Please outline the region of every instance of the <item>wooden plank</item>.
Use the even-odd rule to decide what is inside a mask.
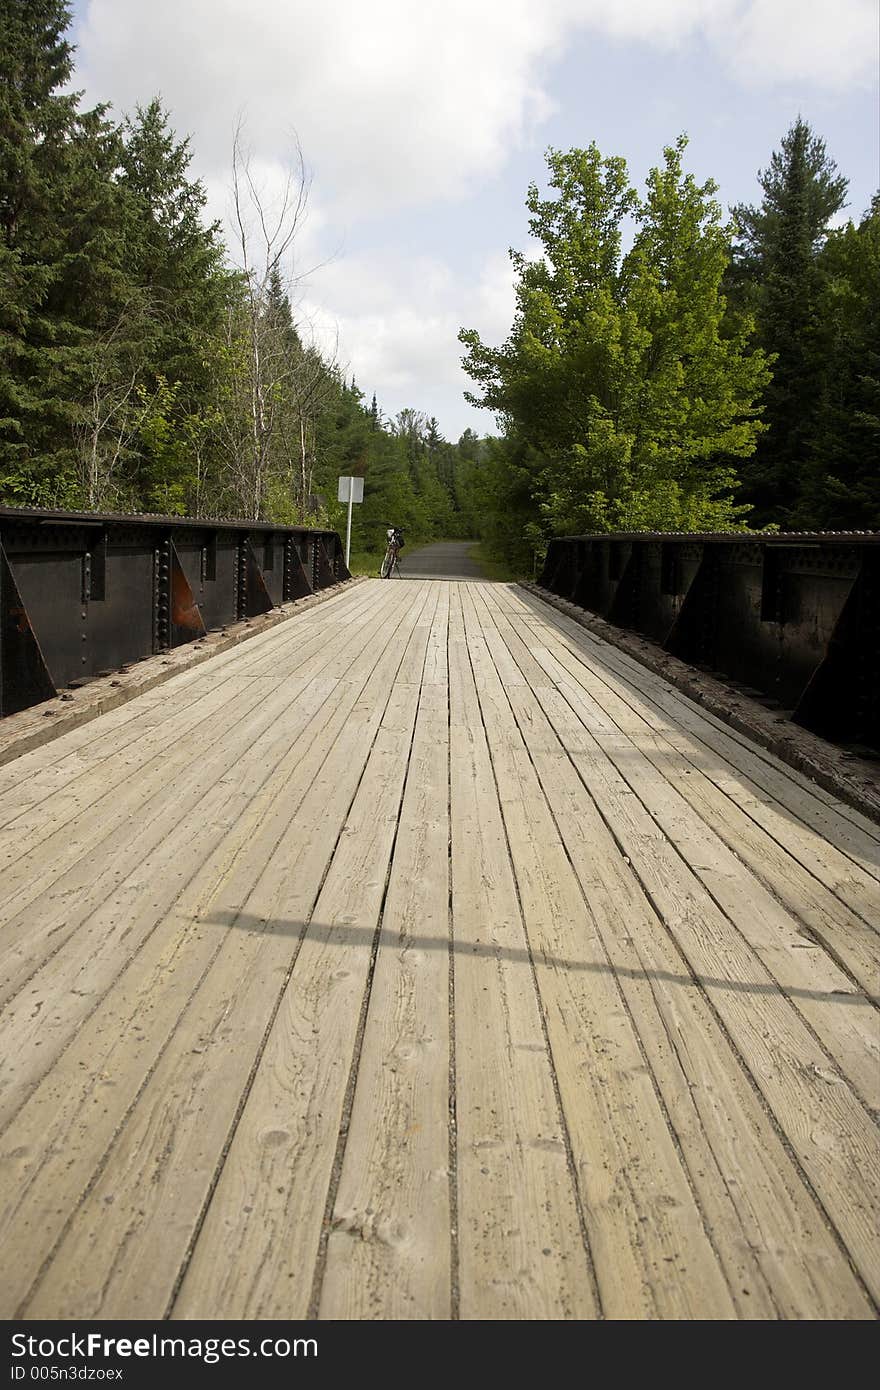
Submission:
[[[131,775],[132,759],[146,756],[145,731],[152,727],[167,746],[175,747],[191,728],[196,728],[209,707],[216,707],[227,698],[231,670],[238,676],[252,673],[252,652],[274,636],[279,655],[290,646],[296,651],[300,667],[330,641],[349,612],[356,618],[369,602],[365,584],[351,592],[348,610],[321,632],[319,615],[332,605],[291,618],[290,623],[255,637],[244,652],[233,648],[151,690],[101,717],[99,727],[90,722],[0,768],[12,785],[0,785],[0,845],[8,845],[10,862],[15,862],[38,826],[43,839],[66,807],[86,805],[100,795],[107,795],[118,781]]]
[[[730,851],[726,867],[735,876],[742,876],[744,865],[749,870],[750,919],[756,915],[752,909],[763,902],[762,921],[778,916],[777,900],[808,929],[795,928],[801,940],[791,942],[794,950],[806,952],[821,944],[867,995],[876,997],[880,988],[880,936],[741,810],[698,765],[676,752],[667,739],[654,733],[645,720],[587,670],[548,641],[548,647],[533,648],[533,652],[601,745],[611,751],[617,743],[628,761],[630,748],[636,748]],[[875,1086],[878,1076],[876,1019],[865,1040],[874,1057],[869,1070],[869,1085]],[[828,979],[825,993],[852,991],[848,981]],[[821,981],[811,970],[806,988],[819,988]],[[877,917],[880,922],[880,889],[877,890]]]
[[[437,604],[434,621],[429,635],[422,678],[422,686],[439,684],[448,695],[448,661],[447,654],[449,607],[450,603],[450,585],[445,583],[438,585]]]
[[[170,690],[161,685],[101,716],[99,728],[88,722],[0,767],[0,826],[5,826],[25,808],[51,796],[59,785],[69,785],[72,773],[77,774],[107,760],[141,736],[146,724],[178,719],[191,701],[225,681],[231,668],[241,671],[242,653],[235,647],[218,654],[207,664],[176,674]],[[356,589],[328,600],[320,608],[293,615],[283,629],[274,628],[250,640],[247,656],[263,648],[267,641],[303,643],[312,634],[321,635],[323,614],[332,622],[338,606],[344,603],[352,613],[371,601],[367,585],[359,585]],[[106,737],[112,731],[115,739]]]
[[[516,687],[508,691],[512,712],[555,821],[640,1040],[711,1233],[731,1277],[731,1288],[741,1307],[757,1317],[763,1283],[780,1317],[869,1317],[871,1307],[827,1221],[759,1099],[752,1080],[674,942],[663,925],[570,758],[564,728],[560,732],[535,694]],[[589,943],[581,942],[575,954],[552,948],[546,966],[563,973],[582,966]],[[550,931],[557,932],[567,915],[559,910],[550,915]],[[754,1262],[760,1264],[760,1279],[755,1279]],[[536,800],[530,786],[527,807]],[[732,1277],[740,1269],[742,1284]]]
[[[69,789],[56,793],[49,808],[38,807],[11,827],[7,851],[15,863],[4,872],[4,916],[8,918],[15,910],[30,903],[75,858],[82,842],[91,845],[86,833],[109,833],[130,815],[130,798],[141,796],[140,811],[147,798],[148,777],[158,789],[160,801],[168,787],[175,796],[174,776],[181,768],[185,768],[199,742],[210,747],[219,742],[216,731],[206,723],[208,717],[216,717],[218,728],[241,721],[249,708],[258,708],[273,685],[240,678],[232,688],[227,677],[214,688],[205,674],[205,690],[181,717],[174,716],[176,682],[168,684],[168,726],[137,731],[134,754],[130,753],[127,739],[115,750],[113,737],[108,738],[112,764],[91,769],[88,777],[73,776]],[[297,679],[305,683],[326,664],[328,641],[315,647],[310,658],[303,663]],[[235,693],[242,704],[238,709],[229,699]],[[68,825],[76,821],[76,836],[69,835]],[[344,649],[345,635],[341,633],[336,644]],[[381,626],[381,615],[373,620]]]
[[[528,950],[463,631],[458,593],[451,594],[449,659],[450,663],[452,872],[458,1216],[460,1317],[470,1319],[594,1317],[597,1305],[551,1064],[528,957]]]
[[[105,1006],[112,1022],[110,1036],[102,1027],[104,1012],[93,1017],[83,1053],[79,1036],[3,1142],[27,1170],[29,1151],[22,1139],[50,1115],[54,1139],[42,1164],[29,1172],[10,1216],[12,1239],[22,1242],[21,1262],[35,1272],[62,1235],[45,1279],[33,1295],[33,1308],[102,1311],[103,1315],[157,1316],[169,1299],[253,1062],[297,947],[299,922],[317,893],[358,776],[358,744],[376,720],[376,693],[387,687],[387,663],[400,661],[393,644],[397,624],[389,624],[385,639],[393,645],[380,656],[375,649],[354,663],[336,715],[318,737],[304,740],[301,764],[286,765],[248,809],[237,851],[224,844],[202,879],[200,895],[180,903],[164,931],[151,938],[146,959],[128,970]],[[75,1098],[55,1116],[60,1071],[66,1071]],[[131,1046],[130,1029],[141,1019],[148,1020],[140,1048]],[[109,1068],[115,1084],[108,1100],[101,1080]],[[88,1279],[77,1250],[88,1248]],[[105,1105],[96,1115],[87,1102],[100,1097]]]
[[[451,1266],[449,1166],[449,853],[449,772],[448,689],[440,671],[446,648],[449,591],[446,587],[429,636],[430,682],[423,684],[381,929],[345,1153],[333,1210],[319,1305],[319,1317],[344,1319],[443,1319],[451,1316]]]
[[[805,937],[798,921],[701,819],[696,811],[639,749],[636,734],[621,733],[615,726],[610,733],[591,729],[592,737],[643,803],[727,918],[736,926],[770,975],[779,984],[868,1106],[880,1110],[880,1040],[875,1009],[816,942]],[[584,711],[588,722],[596,716],[596,703],[591,693],[594,684],[586,673],[577,687],[566,687],[565,698],[578,717]],[[606,693],[605,708],[613,717],[620,718],[620,701],[609,701]]]
[[[604,642],[530,594],[522,593],[523,608],[531,610],[533,623],[562,632],[567,643],[583,660],[597,662],[609,683],[622,679],[634,699],[644,700],[650,713],[667,715],[670,729],[685,737],[694,736],[702,746],[701,756],[720,754],[725,765],[744,775],[766,803],[769,797],[793,817],[797,826],[815,830],[819,843],[825,842],[850,858],[868,875],[880,879],[880,832],[876,825],[767,751],[754,744],[626,654]]]
[[[138,866],[139,808],[94,848],[116,847],[117,860],[97,861],[91,885],[77,860],[39,898],[34,935],[75,920],[69,939],[36,973],[52,989],[32,1019],[17,996],[18,1022],[4,1042],[5,1069],[23,1067],[0,1150],[0,1236],[10,1277],[0,1289],[0,1315],[23,1317],[474,1317],[711,1316],[866,1318],[876,1286],[877,1150],[848,1076],[869,1084],[847,1053],[837,1067],[773,980],[778,975],[795,999],[818,978],[806,966],[785,963],[800,883],[812,885],[809,911],[843,935],[858,917],[711,779],[733,775],[693,731],[678,735],[660,704],[536,618],[511,589],[414,581],[339,608],[324,634],[247,646],[223,670],[227,693],[262,691],[245,728],[195,718],[211,662],[187,688],[193,734],[175,786],[198,811],[183,873],[156,818]],[[93,741],[70,747],[62,780],[38,764],[50,825],[52,787],[80,796],[108,770],[97,721]],[[747,854],[794,865],[785,891],[758,923],[744,921],[748,884],[772,896],[776,868],[737,860],[737,827],[745,825]],[[855,1036],[823,999],[829,1049],[851,1047]],[[145,735],[174,728],[154,704],[143,715]],[[136,725],[113,726],[137,767]],[[177,799],[170,788],[162,815],[173,826]],[[820,832],[791,823],[801,847]]]
[[[257,718],[243,722],[212,753],[191,749],[196,758],[189,778],[165,789],[150,821],[141,814],[126,822],[110,845],[115,856],[97,870],[85,859],[31,907],[2,936],[2,962],[7,997],[26,982],[27,988],[0,1019],[0,1040],[11,1060],[0,1083],[0,1119],[8,1118],[10,1104],[19,1103],[88,1012],[95,1007],[124,959],[134,952],[192,873],[193,854],[225,833],[231,807],[247,802],[248,782],[240,786],[240,773],[255,767],[258,786],[264,757],[271,767],[329,699],[341,674],[334,664],[338,647],[348,663],[374,639],[375,625],[367,624],[355,639],[350,633],[325,650],[325,665],[311,681],[289,682],[269,699],[260,696]],[[180,853],[181,827],[186,827],[187,853]],[[187,819],[197,811],[194,826]]]
[[[604,1315],[611,1318],[721,1317],[768,1314],[774,1307],[754,1259],[739,1253],[746,1243],[739,1222],[715,1220],[720,1227],[733,1224],[738,1244],[731,1240],[725,1261],[713,1247],[629,1015],[590,909],[585,901],[507,701],[499,670],[469,624],[469,603],[464,602],[465,628],[522,910],[546,1021]],[[749,1300],[740,1293],[744,1282],[749,1286]]]
[[[357,1065],[356,1045],[418,701],[418,684],[393,685],[384,709],[376,735],[363,776],[268,1037],[173,1308],[173,1318],[214,1317],[236,1318],[303,1317],[308,1312],[329,1187],[345,1113],[350,1074]],[[413,626],[411,641],[425,652],[428,629]]]
[[[880,874],[880,829],[874,835],[848,821],[814,794],[821,790],[803,779],[792,788],[787,768],[776,760],[773,767],[758,755],[764,750],[744,748],[737,738],[680,694],[677,703],[670,698],[678,693],[640,666],[635,684],[630,685],[628,674],[620,674],[610,658],[606,667],[603,644],[590,652],[580,649],[576,641],[545,627],[531,625],[539,643],[543,634],[555,656],[571,670],[587,671],[612,697],[616,696],[695,766],[702,767],[741,808],[844,900],[865,897],[867,919],[876,929],[875,886]],[[644,677],[649,675],[654,684],[645,691]]]
[[[198,882],[203,857],[211,858],[218,846],[228,845],[229,834],[266,777],[280,762],[290,770],[289,748],[301,731],[282,706],[268,712],[270,738],[257,739],[249,748],[237,743],[219,750],[219,764],[206,770],[213,779],[200,788],[200,823],[187,838],[187,855],[182,857],[178,835],[158,836],[121,885],[105,873],[93,897],[86,881],[67,920],[64,916],[65,899],[53,904],[39,925],[43,936],[62,929],[52,924],[58,914],[66,937],[61,950],[49,952],[41,966],[31,974],[23,991],[6,1007],[0,1019],[0,1044],[9,1060],[0,1080],[0,1123],[5,1126],[90,1014],[98,1007],[124,967],[174,909],[175,900],[189,892],[194,878]],[[314,732],[313,717],[332,696],[332,688],[317,683],[309,695],[301,697],[296,708],[304,731]],[[276,725],[279,718],[285,721],[287,737],[279,740]]]
[[[875,1297],[880,1291],[880,1258],[875,1235],[880,1209],[880,1184],[876,1132],[857,1098],[760,962],[673,849],[653,819],[561,697],[544,687],[537,694],[587,788],[602,805],[603,817],[637,873],[642,884],[731,1037],[862,1277]]]

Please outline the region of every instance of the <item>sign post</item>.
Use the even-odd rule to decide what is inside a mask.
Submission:
[[[338,501],[348,503],[347,518],[345,559],[346,567],[349,567],[352,514],[352,503],[362,503],[363,497],[364,481],[362,477],[344,476],[338,478]]]

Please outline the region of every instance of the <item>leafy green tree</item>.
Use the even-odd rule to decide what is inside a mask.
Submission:
[[[768,375],[762,354],[748,350],[748,323],[732,335],[721,332],[726,309],[721,284],[727,261],[727,237],[711,182],[701,187],[682,168],[685,139],[665,151],[664,168],[652,171],[643,203],[630,186],[623,159],[603,159],[597,148],[548,153],[552,197],[543,200],[533,184],[529,190],[530,230],[544,248],[540,260],[511,256],[518,275],[516,316],[510,337],[500,349],[485,346],[474,331],[462,330],[466,369],[482,390],[468,399],[495,412],[506,435],[516,497],[531,489],[531,540],[543,533],[621,528],[695,529],[735,524],[739,518],[730,496],[735,479],[731,461],[752,451],[760,427],[756,399]],[[622,233],[628,218],[636,220],[636,239],[628,256],[622,253]]]
[[[664,526],[671,515],[678,530],[712,529],[735,523],[744,513],[729,500],[737,481],[735,461],[751,454],[760,435],[760,394],[769,377],[765,355],[748,347],[753,325],[744,317],[732,330],[726,322],[726,303],[722,290],[729,254],[729,228],[723,224],[713,180],[701,186],[683,170],[684,137],[665,151],[664,167],[650,171],[647,194],[637,214],[638,232],[623,270],[628,305],[647,341],[638,365],[635,407],[632,491],[627,505],[629,525]]]

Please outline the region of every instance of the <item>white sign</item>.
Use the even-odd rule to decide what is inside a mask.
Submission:
[[[338,481],[338,501],[346,503],[350,502],[361,504],[363,500],[364,481],[362,477],[340,477]]]
[[[345,560],[347,568],[350,560],[350,546],[353,503],[362,503],[363,499],[364,481],[362,477],[343,476],[338,478],[338,500],[348,504]]]

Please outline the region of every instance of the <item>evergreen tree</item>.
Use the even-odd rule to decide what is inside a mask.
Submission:
[[[118,158],[118,138],[104,118],[105,107],[80,114],[77,95],[61,91],[72,75],[72,48],[63,35],[70,22],[69,6],[61,0],[4,0],[0,13],[0,270],[4,301],[0,331],[0,486],[7,501],[51,501],[69,480],[73,464],[71,429],[76,413],[74,403],[82,393],[90,332],[109,326],[108,302],[118,309],[125,299],[120,261],[109,233],[119,208],[108,178]]]
[[[150,353],[169,379],[191,379],[199,374],[201,338],[205,332],[217,332],[223,316],[228,282],[223,270],[224,251],[218,222],[206,227],[201,219],[207,199],[201,182],[191,180],[188,173],[192,157],[189,140],[178,141],[158,98],[144,108],[138,106],[135,118],[124,121],[120,189],[128,198],[127,262],[131,278],[149,293],[155,312],[155,331]]]
[[[201,220],[206,198],[201,182],[190,179],[191,152],[188,140],[178,141],[158,98],[124,121],[119,190],[125,201],[126,223],[124,230],[127,272],[142,310],[136,327],[141,379],[138,395],[150,405],[138,433],[142,453],[133,483],[138,505],[150,510],[180,512],[200,503],[191,496],[191,444],[194,434],[202,432],[217,357],[211,346],[221,335],[233,284],[223,265],[224,252],[218,223],[206,227]]]
[[[822,395],[826,345],[821,308],[826,273],[821,253],[830,220],[844,205],[848,183],[827,154],[824,143],[799,116],[773,155],[769,168],[758,175],[764,196],[760,207],[741,205],[733,210],[740,230],[732,285],[736,303],[753,311],[758,322],[758,341],[773,358],[773,378],[766,391],[764,418],[768,428],[750,464],[742,470],[742,499],[754,507],[753,520],[760,525],[771,521],[787,525],[802,508],[799,499],[805,483],[809,442],[816,429],[816,407]]]
[[[807,451],[805,475],[794,515],[795,525],[805,528],[838,529],[880,529],[880,269],[880,194],[857,226],[850,222],[845,228],[830,234],[820,259],[824,283],[818,309],[826,345],[824,383],[816,414],[815,428]]]

